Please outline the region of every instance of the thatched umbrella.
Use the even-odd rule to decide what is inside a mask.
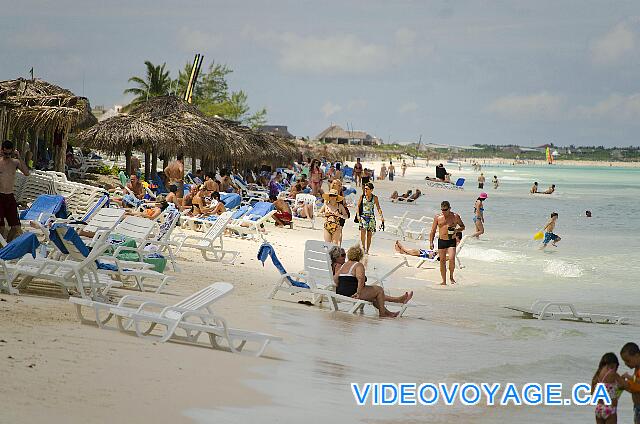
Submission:
[[[95,124],[98,120],[92,115],[89,102],[86,98],[77,96],[70,91],[55,85],[39,79],[29,80],[19,78],[14,80],[0,81],[0,137],[5,137],[10,130],[13,137],[34,138],[36,142],[32,146],[32,153],[37,155],[37,138],[40,134],[51,140],[56,140],[55,170],[63,171],[67,137],[69,133]]]

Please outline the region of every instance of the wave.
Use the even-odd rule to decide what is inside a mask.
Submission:
[[[584,273],[584,269],[580,266],[576,264],[569,263],[561,260],[553,259],[555,260],[546,260],[543,268],[543,272],[547,274],[553,275],[564,278],[577,278],[581,277]]]
[[[460,253],[459,257],[486,262],[513,262],[526,257],[526,255],[519,254],[512,252],[508,252],[496,249],[484,249],[473,246],[464,246]]]
[[[513,176],[503,176],[500,178],[504,181],[528,181],[531,179],[529,178],[525,178]]]
[[[503,172],[508,173],[514,173],[518,171],[510,169],[506,169],[504,170],[503,171]]]

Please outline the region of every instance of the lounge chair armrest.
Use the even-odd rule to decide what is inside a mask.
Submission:
[[[201,319],[205,323],[210,325],[212,324],[216,324],[223,327],[226,332],[228,328],[228,326],[226,321],[223,317],[208,313],[209,312],[189,311],[185,311],[182,316],[182,320],[184,321],[188,318],[193,317],[197,317]]]
[[[142,296],[136,295],[124,295],[117,304],[116,306],[120,307],[127,303],[127,302],[136,301],[141,303],[141,305],[145,304],[149,304],[152,303],[157,305],[158,306],[165,307],[168,305],[155,302],[151,301],[147,298]]]

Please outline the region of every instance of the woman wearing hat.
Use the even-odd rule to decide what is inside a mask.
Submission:
[[[384,219],[378,199],[373,193],[374,185],[370,182],[363,186],[363,194],[359,200],[357,207],[357,214],[356,219],[358,219],[361,236],[361,241],[365,254],[368,254],[373,235],[376,230],[375,210],[377,209],[378,213],[383,224],[384,224]]]
[[[476,232],[471,236],[477,238],[484,233],[484,212],[483,203],[488,197],[487,192],[482,192],[477,199],[474,206],[474,215],[473,220],[475,224]]]
[[[325,216],[324,231],[324,241],[340,245],[342,241],[342,227],[340,224],[340,219],[346,219],[348,216],[346,209],[343,203],[344,198],[336,189],[332,189],[327,193],[323,194],[324,204],[318,213]]]

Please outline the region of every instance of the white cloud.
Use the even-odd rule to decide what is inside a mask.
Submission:
[[[368,105],[367,101],[363,99],[354,99],[349,102],[347,106],[347,111],[352,112],[360,112],[366,109]]]
[[[63,34],[59,32],[52,31],[46,28],[37,28],[28,28],[16,33],[10,35],[6,40],[6,44],[12,48],[25,49],[31,49],[36,50],[40,49],[44,50],[64,47],[67,41]]]
[[[536,93],[538,94],[526,95],[512,95],[501,97],[495,100],[488,106],[487,111],[506,118],[513,118],[518,119],[522,118],[547,119],[553,119],[558,117],[563,112],[565,100],[563,96],[551,94],[547,92]]]
[[[594,63],[604,65],[615,63],[619,61],[623,56],[633,50],[635,46],[635,33],[631,30],[626,22],[623,22],[618,24],[601,37],[593,41],[590,46],[591,56]]]
[[[609,118],[617,120],[623,120],[635,122],[640,119],[640,93],[637,93],[625,96],[618,94],[612,94],[607,98],[591,106],[578,106],[572,115],[578,118],[590,119]]]
[[[177,34],[180,47],[185,51],[192,52],[196,51],[205,52],[214,47],[219,46],[222,42],[222,36],[220,35],[207,32],[196,29],[187,28],[186,26],[179,29]]]
[[[416,43],[416,32],[405,28],[398,29],[388,43],[378,43],[362,39],[358,36],[353,34],[311,35],[305,36],[289,32],[283,33],[270,33],[258,32],[249,28],[245,28],[243,35],[265,44],[277,51],[279,55],[278,63],[284,70],[336,75],[341,74],[353,74],[374,73],[387,68],[391,65],[398,65],[423,51],[428,51]]]
[[[398,110],[399,113],[404,115],[405,114],[413,113],[414,112],[418,110],[418,105],[415,101],[410,101],[400,106]]]
[[[333,103],[330,101],[328,101],[322,106],[321,111],[325,118],[325,119],[338,112],[342,110],[342,106]]]

